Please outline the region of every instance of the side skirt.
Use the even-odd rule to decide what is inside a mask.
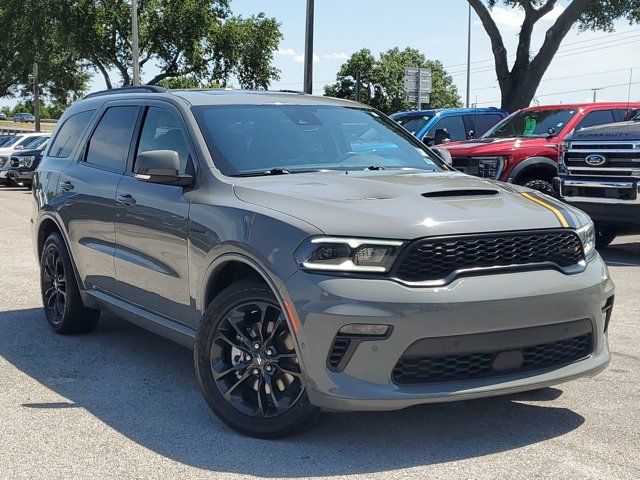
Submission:
[[[87,307],[103,309],[108,311],[140,327],[162,336],[168,339],[191,349],[193,349],[196,334],[195,330],[184,325],[179,324],[169,319],[162,317],[95,289],[81,291],[83,301]]]

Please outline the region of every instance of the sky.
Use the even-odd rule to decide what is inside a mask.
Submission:
[[[322,94],[324,85],[335,81],[336,72],[351,54],[363,48],[368,48],[377,56],[380,52],[395,47],[413,47],[424,53],[428,59],[441,60],[452,77],[464,101],[466,85],[466,72],[468,5],[465,0],[407,0],[392,2],[385,0],[315,0],[314,71],[314,94]],[[576,27],[570,32],[544,78],[537,93],[536,102],[549,104],[593,101],[592,88],[603,88],[597,91],[597,100],[627,101],[631,77],[631,100],[640,100],[640,26],[618,21],[615,32],[579,32]],[[231,0],[232,13],[248,16],[262,12],[279,20],[284,37],[274,58],[275,65],[281,71],[280,80],[272,83],[271,88],[302,90],[306,0]],[[471,103],[481,106],[499,106],[500,94],[494,70],[489,40],[475,13],[472,17],[471,82]],[[492,14],[500,29],[509,54],[514,53],[523,14],[516,9],[496,6]],[[534,50],[541,45],[546,30],[568,2],[561,0],[557,8],[538,23],[533,39]],[[104,81],[96,74],[90,91],[104,89]],[[156,74],[153,66],[143,73],[143,80]],[[15,100],[2,99],[0,105],[13,104]]]

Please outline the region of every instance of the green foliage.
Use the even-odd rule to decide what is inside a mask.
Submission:
[[[404,85],[403,80],[405,67],[423,67],[431,69],[433,77],[433,91],[431,95],[430,103],[422,106],[429,108],[454,108],[462,105],[459,95],[451,77],[447,73],[440,61],[427,60],[425,56],[416,49],[408,48],[401,50],[396,47],[380,54],[379,60],[375,59],[370,50],[363,49],[353,54],[347,62],[342,65],[337,75],[337,83],[325,86],[325,95],[330,96],[355,100],[356,75],[360,72],[361,84],[360,101],[387,113],[410,109],[414,106],[405,102]]]
[[[139,38],[141,71],[148,64],[154,64],[160,73],[145,83],[156,84],[168,78],[184,77],[193,79],[197,85],[215,82],[225,86],[235,77],[242,87],[267,87],[271,81],[278,78],[278,71],[270,65],[281,38],[278,22],[261,14],[250,18],[232,17],[228,0],[139,0]],[[102,74],[108,87],[120,85],[130,85],[132,81],[130,4],[129,0],[76,0],[68,11],[67,33],[95,69]],[[120,80],[112,79],[114,69]]]
[[[31,0],[25,3],[13,0],[0,0],[0,30],[2,34],[0,42],[0,97],[21,95],[28,96],[32,88],[32,79],[33,65],[37,62],[39,69],[39,82],[43,96],[51,98],[61,98],[70,95],[80,95],[87,87],[88,81],[87,64],[74,46],[67,41],[62,19],[65,15],[67,0]]]

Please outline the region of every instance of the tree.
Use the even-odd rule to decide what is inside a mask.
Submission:
[[[145,83],[155,84],[170,78],[192,78],[198,84],[216,82],[224,86],[228,85],[232,77],[237,78],[241,86],[266,88],[271,81],[278,78],[279,71],[271,66],[273,55],[282,37],[278,22],[261,14],[247,18],[232,17],[227,0],[145,0],[139,2],[139,23],[140,69],[154,63],[159,72]],[[67,31],[73,42],[104,80],[108,89],[120,85],[126,86],[132,84],[130,0],[76,0],[67,13]]]
[[[29,0],[22,2],[7,0],[0,0],[0,30],[2,34],[0,53],[0,97],[13,96],[29,96],[33,87],[33,66],[37,62],[39,74],[39,84],[44,97],[59,98],[69,95],[80,95],[87,88],[89,77],[86,64],[77,50],[68,42],[60,19],[64,17],[66,0]]]
[[[342,65],[337,75],[337,83],[325,86],[325,95],[355,100],[356,78],[359,72],[361,81],[360,101],[370,105],[386,113],[390,113],[414,107],[405,101],[404,84],[404,68],[409,66],[430,68],[433,76],[433,89],[428,108],[448,108],[461,106],[461,101],[452,79],[446,72],[441,62],[429,60],[419,51],[411,48],[406,48],[402,51],[396,47],[380,54],[379,60],[375,59],[370,50],[363,49],[353,54],[347,62]]]
[[[467,0],[478,15],[491,43],[497,77],[501,92],[501,99],[502,108],[512,111],[529,106],[544,75],[564,39],[573,26],[577,24],[580,29],[612,31],[615,20],[623,18],[632,23],[640,22],[640,3],[636,0],[571,0],[556,20],[546,32],[544,41],[538,52],[532,55],[531,48],[532,35],[536,23],[553,10],[559,2],[555,0]],[[523,9],[524,18],[520,31],[515,61],[509,70],[508,55],[500,31],[491,15],[491,10],[498,2],[509,7]]]

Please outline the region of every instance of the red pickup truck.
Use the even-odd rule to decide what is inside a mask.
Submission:
[[[636,115],[640,108],[640,102],[624,103],[599,103],[543,106],[523,109],[514,113],[499,123],[479,139],[470,140],[439,145],[440,148],[446,148],[451,154],[454,167],[463,172],[479,176],[522,185],[553,195],[552,181],[557,174],[558,147],[566,135],[583,128],[628,120]]]

